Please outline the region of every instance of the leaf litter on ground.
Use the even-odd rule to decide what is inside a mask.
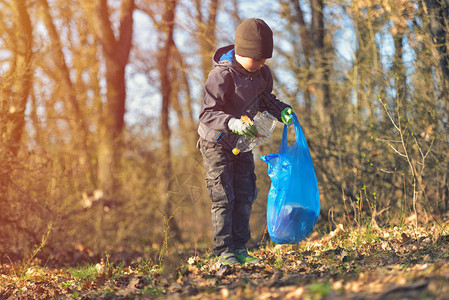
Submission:
[[[426,224],[379,228],[348,228],[340,224],[331,232],[321,235],[316,232],[298,245],[268,245],[255,250],[252,254],[262,259],[261,263],[231,266],[223,265],[205,255],[185,256],[174,271],[170,272],[158,265],[139,259],[127,266],[110,263],[108,258],[95,264],[77,268],[50,268],[33,265],[19,275],[18,266],[11,264],[0,265],[0,299],[88,298],[96,298],[145,296],[158,297],[220,298],[225,297],[271,299],[372,299],[376,298],[394,299],[398,298],[417,299],[445,299],[449,292],[449,220],[441,219],[438,223],[430,222]]]

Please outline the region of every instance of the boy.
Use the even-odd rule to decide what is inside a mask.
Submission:
[[[213,252],[219,257],[218,261],[224,264],[233,265],[240,263],[256,263],[260,260],[248,254],[246,244],[250,238],[249,220],[253,202],[256,198],[256,177],[254,171],[255,166],[252,152],[241,153],[236,156],[231,152],[240,136],[252,137],[257,134],[257,128],[240,120],[242,114],[252,118],[260,111],[267,111],[285,124],[292,120],[288,116],[293,113],[290,106],[278,100],[272,93],[273,81],[270,69],[265,63],[266,59],[271,58],[273,49],[273,35],[271,29],[263,20],[254,18],[245,20],[236,28],[235,37],[235,45],[231,45],[218,49],[213,58],[214,68],[210,73],[205,86],[205,95],[200,115],[198,132],[200,137],[198,143],[203,159],[207,175],[206,184],[212,203],[212,222],[214,241]]]

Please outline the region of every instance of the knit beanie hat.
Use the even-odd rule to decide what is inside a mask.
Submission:
[[[255,59],[271,58],[273,49],[273,34],[270,28],[263,20],[255,18],[247,19],[237,26],[235,33],[235,53],[238,55]]]

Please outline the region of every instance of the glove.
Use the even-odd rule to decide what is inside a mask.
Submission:
[[[258,132],[258,131],[255,126],[247,122],[243,122],[242,120],[234,118],[231,118],[228,123],[228,126],[230,130],[237,134],[242,135],[243,135],[248,138],[252,138],[256,136]]]
[[[282,111],[281,112],[281,118],[284,124],[288,126],[292,124],[293,120],[294,119],[290,116],[295,113],[291,108],[286,108]]]

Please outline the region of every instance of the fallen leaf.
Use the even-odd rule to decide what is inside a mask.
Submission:
[[[411,238],[406,233],[402,233],[401,235],[402,239],[402,242],[405,243],[409,242]]]
[[[131,294],[136,293],[138,289],[137,290],[137,286],[139,283],[139,279],[135,277],[133,277],[130,281],[125,289],[121,290],[117,293],[120,296],[127,296]]]
[[[302,287],[300,287],[296,289],[290,292],[289,292],[285,295],[285,299],[294,299],[299,298],[303,295],[304,291],[304,288]]]
[[[86,290],[92,288],[94,283],[92,280],[87,280],[89,281],[85,281],[82,285],[82,290]]]
[[[98,276],[95,278],[95,282],[98,287],[103,286],[106,281],[106,275],[107,274],[103,273],[102,274]]]

